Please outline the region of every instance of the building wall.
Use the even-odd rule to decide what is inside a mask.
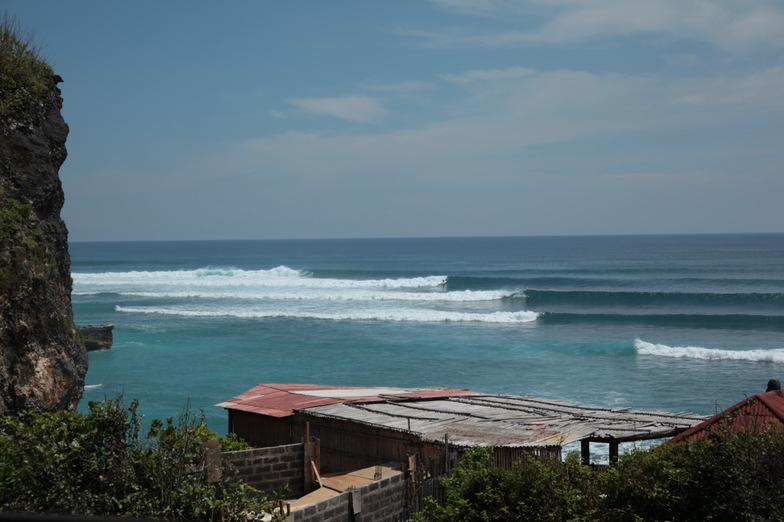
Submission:
[[[445,454],[444,442],[425,442],[415,434],[333,418],[319,417],[300,411],[286,417],[279,418],[246,412],[230,410],[229,430],[250,443],[266,447],[304,442],[307,424],[311,437],[320,439],[320,468],[322,473],[337,472],[348,472],[379,464],[390,463],[406,463],[409,455],[416,454],[422,463],[426,463]],[[510,468],[514,462],[527,455],[560,457],[560,446],[535,448],[518,448],[504,447],[494,448],[495,464],[504,468]],[[458,459],[465,448],[450,447],[450,451],[458,451]]]
[[[229,416],[228,432],[236,434],[252,445],[263,447],[292,444],[303,442],[304,430],[297,430],[297,434],[292,431],[291,417],[278,418],[236,410],[228,410]]]
[[[406,504],[406,483],[404,474],[400,473],[341,494],[324,501],[290,513],[286,519],[291,522],[396,522],[408,519],[408,510]]]
[[[304,443],[263,448],[256,448],[247,450],[223,453],[222,457],[238,471],[240,478],[253,487],[265,492],[270,493],[280,490],[287,486],[287,498],[296,498],[304,495],[305,465]]]

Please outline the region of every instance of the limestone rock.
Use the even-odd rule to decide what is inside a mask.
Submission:
[[[28,409],[43,411],[74,410],[82,395],[88,360],[82,336],[74,324],[71,303],[72,285],[66,226],[59,214],[65,201],[58,170],[66,157],[65,141],[69,130],[61,114],[62,98],[57,83],[60,79],[53,76],[49,86],[30,103],[0,116],[0,414],[11,414]]]
[[[87,325],[80,328],[84,338],[85,347],[88,352],[93,351],[106,350],[110,349],[113,343],[113,330],[114,326],[110,323],[105,325]]]

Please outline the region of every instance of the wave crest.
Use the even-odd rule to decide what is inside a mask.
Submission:
[[[645,355],[706,360],[736,360],[758,362],[784,363],[784,349],[756,350],[735,350],[715,349],[692,346],[677,346],[673,347],[660,344],[655,344],[636,339],[635,348],[638,354]]]
[[[127,313],[169,315],[184,317],[233,317],[245,319],[284,318],[309,319],[369,321],[373,320],[405,322],[473,322],[503,324],[514,324],[533,323],[538,319],[538,313],[531,311],[476,313],[405,309],[379,310],[309,311],[298,309],[288,310],[240,309],[202,309],[167,307],[115,306],[116,312]]]

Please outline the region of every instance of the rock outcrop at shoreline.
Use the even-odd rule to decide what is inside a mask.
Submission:
[[[103,325],[87,325],[80,327],[80,329],[84,338],[85,347],[88,352],[93,351],[107,350],[111,348],[113,344],[113,324],[107,324]]]
[[[35,91],[25,88],[21,93],[5,89],[2,93],[4,110],[0,112],[0,414],[10,414],[29,409],[43,411],[74,410],[82,396],[88,361],[82,335],[74,323],[71,302],[72,284],[66,226],[60,216],[64,197],[58,171],[66,157],[65,144],[69,129],[61,114],[62,103],[61,92],[57,85],[61,80],[44,64],[49,74],[38,78]]]

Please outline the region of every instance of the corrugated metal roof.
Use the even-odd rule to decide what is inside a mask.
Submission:
[[[417,398],[423,399],[437,397],[445,397],[459,395],[480,395],[476,392],[446,388],[408,388],[386,387],[355,387],[303,384],[259,384],[242,394],[217,405],[224,408],[249,412],[275,417],[284,417],[292,414],[294,409],[305,409],[318,406],[349,401],[361,402],[390,401]]]
[[[670,442],[677,442],[683,440],[694,440],[707,437],[717,426],[724,426],[734,432],[747,431],[757,432],[771,429],[784,430],[784,390],[775,390],[754,395],[736,404],[724,411],[687,430],[673,438]]]
[[[360,388],[307,385],[284,385],[262,384],[220,405],[225,408],[281,417],[300,411],[309,415],[380,427],[414,434],[426,441],[442,441],[447,434],[451,443],[460,446],[486,445],[516,447],[545,446],[559,446],[579,440],[614,440],[620,442],[670,437],[706,419],[692,414],[655,411],[632,411],[628,409],[591,408],[563,402],[522,396],[488,394],[463,390],[446,389]]]

